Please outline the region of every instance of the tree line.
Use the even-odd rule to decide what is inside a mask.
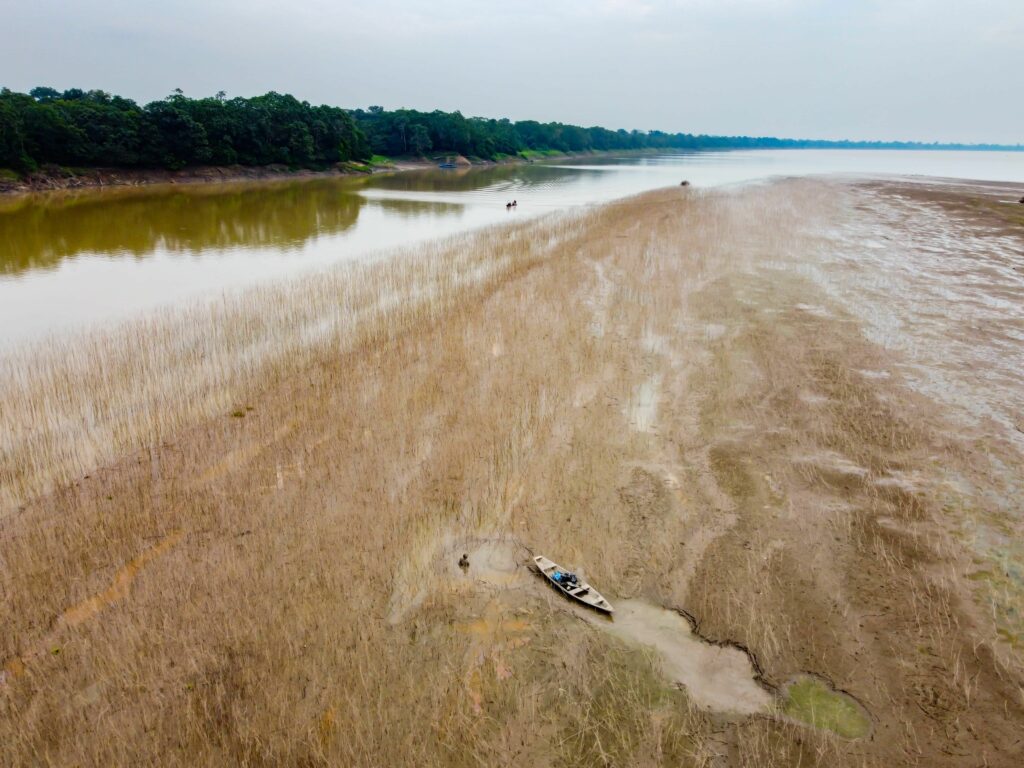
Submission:
[[[426,112],[404,109],[387,111],[377,105],[365,110],[357,109],[350,112],[365,133],[374,152],[383,155],[413,155],[454,153],[488,159],[534,151],[581,152],[598,151],[654,150],[773,149],[845,148],[854,149],[1024,149],[1024,146],[1006,147],[990,145],[940,144],[936,143],[793,139],[766,137],[699,135],[658,131],[612,130],[598,126],[584,127],[556,122],[542,123],[531,120],[512,122],[507,119],[465,118],[460,113]]]
[[[325,168],[342,162],[367,160],[374,154],[389,156],[437,156],[452,154],[491,160],[534,152],[783,148],[1020,149],[1016,146],[808,140],[742,136],[718,136],[584,127],[562,123],[464,117],[460,112],[387,110],[379,106],[350,110],[325,105],[313,106],[290,95],[273,92],[251,98],[227,98],[224,93],[194,100],[177,91],[165,99],[140,106],[132,100],[102,91],[37,87],[26,94],[0,89],[0,166],[26,172],[50,164],[62,166],[178,169],[196,165],[285,165],[295,168]]]
[[[73,166],[177,169],[194,165],[262,165],[277,164],[314,169],[371,155],[365,136],[346,110],[328,106],[312,106],[293,97],[272,92],[252,98],[226,98],[224,94],[194,100],[177,91],[167,98],[140,107],[135,101],[96,90],[71,89],[61,92],[41,86],[25,94],[0,90],[0,166],[26,172],[44,164]]]

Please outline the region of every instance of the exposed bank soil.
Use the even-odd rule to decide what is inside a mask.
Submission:
[[[242,417],[223,416],[198,423],[0,520],[4,681],[0,691],[0,762],[7,764],[493,765],[876,766],[1019,766],[1024,752],[1024,664],[1011,639],[1021,521],[1006,468],[1022,466],[1017,446],[987,422],[965,428],[957,408],[918,386],[908,350],[874,339],[855,299],[887,290],[908,261],[874,258],[870,273],[856,269],[868,241],[892,238],[926,214],[977,246],[976,269],[992,280],[980,229],[902,186],[868,187],[804,179],[721,193],[671,189],[581,213],[572,228],[538,221],[529,234],[549,244],[548,256],[526,262],[437,315],[346,348],[335,341],[299,373],[261,378]],[[622,611],[613,625],[587,619],[523,566],[532,551],[580,571]],[[992,386],[962,367],[950,385],[972,403]],[[937,295],[929,332],[956,334]],[[772,693],[796,688],[795,700],[772,712]],[[971,574],[1002,567],[998,591]],[[1011,341],[978,332],[974,346]]]
[[[0,195],[15,195],[60,190],[134,186],[196,184],[345,177],[436,168],[437,162],[423,159],[399,158],[387,165],[369,167],[354,163],[344,163],[325,170],[292,169],[284,165],[252,166],[205,166],[184,168],[180,170],[99,168],[39,170],[19,179],[0,177]],[[491,166],[497,164],[489,161],[472,162],[459,155],[455,160],[458,167]]]
[[[285,165],[251,166],[197,166],[174,171],[163,169],[81,168],[75,169],[48,167],[19,178],[0,174],[0,196],[13,196],[59,190],[158,185],[204,184],[255,181],[286,180],[343,177],[407,171],[436,169],[439,162],[450,162],[462,170],[474,167],[488,167],[535,162],[516,157],[507,157],[497,161],[477,159],[471,160],[461,155],[451,154],[438,160],[410,157],[395,158],[386,165],[368,167],[357,162],[341,163],[332,168],[322,170],[292,169]],[[631,153],[592,152],[588,153],[566,153],[556,156],[564,158],[599,155],[619,155]]]
[[[343,166],[321,171],[302,169],[293,170],[282,164],[258,167],[238,166],[219,166],[187,168],[175,171],[159,169],[125,169],[107,168],[37,171],[21,179],[0,179],[0,195],[13,195],[56,190],[155,185],[202,184],[270,180],[291,180],[307,178],[323,178],[365,175],[370,171],[352,166]],[[391,171],[433,167],[434,163],[406,161],[380,170]]]

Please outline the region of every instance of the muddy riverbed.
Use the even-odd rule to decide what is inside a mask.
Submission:
[[[278,288],[215,315],[169,315],[69,350],[55,344],[0,370],[5,514],[1,519],[0,763],[369,765],[1018,766],[1023,715],[1022,570],[1018,432],[1022,228],[1006,200],[1020,187],[794,179],[728,190],[675,188],[469,236],[425,253]],[[535,552],[579,571],[617,607],[613,622],[580,611],[525,566]],[[176,360],[173,377],[153,361]]]

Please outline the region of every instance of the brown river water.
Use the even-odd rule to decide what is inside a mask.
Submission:
[[[451,170],[425,170],[369,177],[77,191],[0,199],[0,348],[117,320],[350,260],[373,258],[390,248],[456,234],[472,229],[576,206],[591,205],[690,179],[696,188],[761,182],[774,177],[833,174],[869,176],[920,175],[1024,182],[1024,153],[789,150],[679,154]],[[504,204],[514,199],[519,203],[512,212]]]

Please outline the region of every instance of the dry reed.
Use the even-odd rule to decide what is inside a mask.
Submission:
[[[552,765],[889,765],[936,759],[969,728],[996,754],[1013,732],[989,721],[997,710],[1019,725],[1022,707],[1003,700],[1018,678],[994,659],[988,625],[967,626],[963,580],[929,567],[962,557],[960,544],[929,526],[930,539],[906,534],[933,519],[932,500],[881,490],[869,481],[898,466],[924,468],[942,419],[924,405],[912,424],[892,404],[919,401],[893,382],[883,386],[851,373],[882,354],[862,340],[850,319],[816,316],[793,308],[817,290],[799,273],[852,193],[821,182],[792,182],[730,193],[660,192],[596,209],[493,230],[141,322],[109,333],[25,351],[4,362],[2,428],[1,623],[0,761],[13,765]],[[582,623],[523,569],[463,578],[454,563],[463,550],[480,569],[485,545],[520,557],[528,547],[578,567],[611,596],[634,596],[692,611],[705,637],[740,643],[754,654],[769,685],[801,671],[818,672],[860,698],[876,721],[872,740],[851,743],[769,715],[743,719],[699,711],[660,678],[657,658]]]

